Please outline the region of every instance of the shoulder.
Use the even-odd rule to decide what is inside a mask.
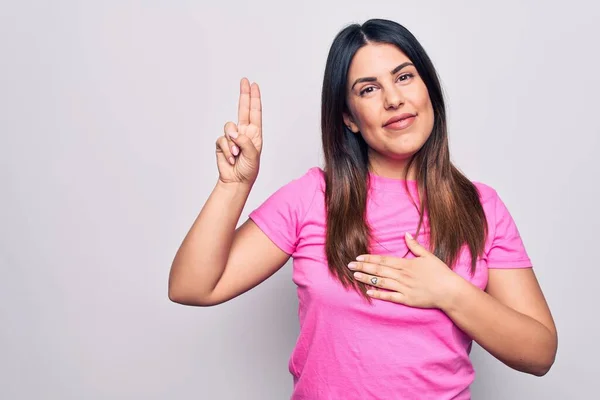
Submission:
[[[321,168],[317,167],[312,167],[302,174],[291,179],[277,189],[265,202],[270,205],[279,204],[283,206],[302,209],[310,206],[316,194],[323,191],[320,189],[324,188],[324,174]]]
[[[496,190],[488,185],[478,182],[473,182],[479,192],[481,201],[486,217],[488,224],[488,240],[486,246],[488,268],[523,268],[530,267],[532,264],[528,255],[516,224],[510,212],[501,197]]]
[[[294,254],[299,233],[303,226],[306,217],[316,197],[323,179],[322,169],[314,166],[302,174],[282,185],[255,209],[249,214],[249,218],[275,243],[288,254]]]
[[[301,175],[297,176],[289,181],[278,190],[283,191],[290,193],[292,195],[300,197],[307,197],[325,187],[324,171],[319,167],[311,167]]]
[[[317,186],[321,186],[325,181],[325,177],[324,172],[322,168],[317,166],[315,166],[308,169],[303,175],[295,180],[300,180],[305,183],[309,183]]]
[[[487,184],[481,182],[473,181],[473,184],[477,190],[479,194],[482,204],[490,202],[495,202],[498,196],[497,192],[494,188]]]
[[[486,184],[479,182],[473,182],[479,193],[481,203],[485,214],[489,222],[494,225],[501,223],[512,223],[512,217],[509,210],[496,189]]]
[[[480,182],[473,182],[479,194],[480,200],[486,214],[491,215],[498,213],[498,207],[504,207],[501,197],[497,190],[493,187],[487,184]]]
[[[499,195],[495,188],[487,184],[481,182],[477,182],[473,181],[473,183],[478,192],[481,204],[485,214],[489,222],[495,221],[497,216],[499,203],[501,203]]]

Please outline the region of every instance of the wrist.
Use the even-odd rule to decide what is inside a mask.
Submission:
[[[218,179],[215,189],[217,191],[226,193],[230,195],[237,196],[247,196],[250,192],[254,183],[246,182],[224,182]]]
[[[448,314],[449,313],[458,308],[458,304],[460,303],[461,296],[469,289],[470,283],[452,270],[451,273],[446,281],[446,285],[444,293],[439,302],[438,308]]]
[[[246,191],[251,189],[254,183],[255,182],[225,182],[220,179],[218,179],[216,186],[217,187],[222,190],[235,191],[235,192],[242,191]]]

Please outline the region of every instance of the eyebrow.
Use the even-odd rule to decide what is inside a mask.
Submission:
[[[356,84],[363,82],[376,82],[378,78],[372,77],[364,77],[362,78],[358,78],[353,84],[351,88],[351,90],[353,89]],[[404,68],[408,66],[414,65],[410,62],[406,62],[399,65],[393,69],[390,73],[392,75],[396,74],[398,72]]]

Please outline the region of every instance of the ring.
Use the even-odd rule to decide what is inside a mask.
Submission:
[[[373,285],[376,285],[378,281],[378,278],[376,277],[372,277],[370,280]]]

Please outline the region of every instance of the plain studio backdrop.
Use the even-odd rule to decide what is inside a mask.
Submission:
[[[288,2],[224,1],[127,1],[111,2],[5,2],[0,8],[0,176],[1,182],[0,399],[289,399],[293,381],[286,367],[298,333],[296,290],[291,280],[291,262],[254,290],[215,308],[193,308],[170,303],[167,296],[168,271],[177,248],[216,183],[215,142],[227,120],[237,121],[238,80],[244,75],[262,86],[264,114],[264,149],[260,174],[242,215],[242,220],[272,192],[323,161],[320,146],[320,93],[327,52],[335,34],[347,24],[375,17],[400,21],[420,39],[439,72],[447,97],[452,158],[470,179],[490,184],[501,194],[517,223],[559,329],[559,352],[550,374],[540,379],[510,370],[476,345],[471,354],[478,374],[472,387],[474,399],[591,399],[595,396],[599,371],[598,252],[598,185],[599,105],[598,7],[589,2],[338,1]]]

